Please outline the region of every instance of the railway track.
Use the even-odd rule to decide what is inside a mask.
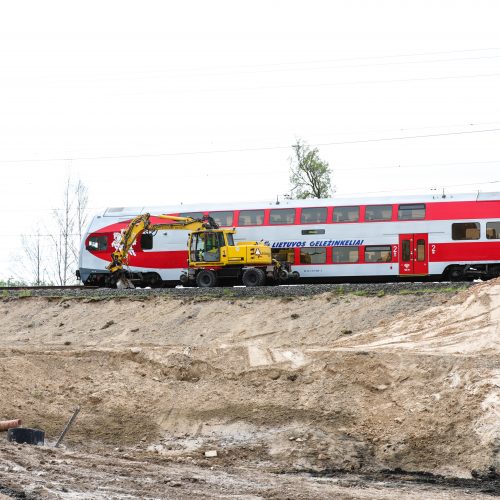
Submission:
[[[397,282],[393,283],[321,284],[303,284],[257,287],[245,287],[241,286],[231,287],[198,288],[194,287],[158,288],[141,288],[120,290],[116,289],[75,285],[71,286],[50,286],[0,287],[0,297],[44,297],[88,298],[101,299],[129,297],[133,298],[152,297],[205,298],[223,298],[227,299],[253,297],[259,298],[312,296],[324,293],[339,295],[350,294],[364,296],[379,296],[399,294],[440,293],[453,293],[471,287],[474,283],[468,282]]]
[[[92,289],[96,289],[100,287],[94,286],[71,285],[61,286],[53,285],[35,286],[27,285],[25,286],[12,286],[0,287],[0,291],[8,291],[31,290],[65,290]]]

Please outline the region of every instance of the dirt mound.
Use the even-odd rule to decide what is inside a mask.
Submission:
[[[335,342],[334,346],[338,348],[398,350],[406,349],[415,352],[450,354],[500,354],[500,345],[498,341],[500,337],[500,279],[489,282],[481,283],[459,294],[449,303],[417,313],[412,312],[398,321],[392,321],[389,325],[381,326]]]
[[[83,406],[77,424],[68,436],[68,445],[82,449],[99,446],[126,447],[158,460],[176,462],[204,460],[204,451],[218,450],[215,465],[245,464],[277,471],[376,471],[387,470],[424,471],[451,476],[471,477],[500,466],[498,455],[500,402],[500,373],[497,360],[499,325],[500,283],[490,282],[455,295],[447,293],[372,297],[332,294],[294,299],[179,299],[160,297],[141,300],[76,300],[36,298],[5,299],[0,304],[0,372],[2,376],[0,418],[22,418],[26,425],[43,428],[53,441],[76,404]]]

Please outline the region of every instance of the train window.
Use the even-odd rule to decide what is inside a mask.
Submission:
[[[153,234],[149,233],[143,233],[141,236],[140,241],[140,245],[143,250],[149,250],[153,249]]]
[[[270,219],[269,223],[273,225],[290,224],[294,224],[295,220],[295,211],[294,207],[289,209],[270,209]]]
[[[477,222],[470,222],[466,223],[452,223],[452,240],[476,240],[480,238],[480,224]]]
[[[370,263],[379,262],[391,262],[392,259],[391,246],[387,245],[388,246],[365,246],[365,262]]]
[[[486,225],[486,238],[489,239],[500,239],[500,221],[495,221],[493,222],[488,222]]]
[[[301,212],[301,224],[316,223],[326,223],[327,219],[327,207],[322,207],[320,208],[303,208]]]
[[[417,242],[416,252],[417,254],[417,261],[421,262],[425,261],[425,240],[423,239],[418,239]]]
[[[87,245],[87,250],[99,251],[103,251],[107,250],[107,247],[108,237],[104,235],[95,235],[89,237]]]
[[[239,213],[239,223],[238,221],[239,226],[245,226],[262,225],[264,222],[264,210],[241,210]]]
[[[231,211],[219,211],[217,212],[211,212],[210,211],[209,216],[213,218],[216,223],[220,226],[232,226],[233,222],[233,212]]]
[[[300,247],[300,264],[322,264],[326,263],[326,247]]]
[[[332,255],[333,263],[354,263],[359,261],[359,247],[355,246],[346,246],[342,247],[332,247]]]
[[[292,248],[287,248],[285,249],[272,249],[272,258],[275,259],[280,262],[285,262],[294,263],[295,258],[294,255],[294,249]]]
[[[333,214],[333,222],[355,222],[359,221],[360,207],[358,206],[347,206],[345,207],[334,207]]]
[[[391,220],[392,216],[392,205],[375,205],[366,207],[365,218],[366,221],[378,221]]]
[[[416,220],[425,218],[425,204],[408,204],[404,205],[399,205],[398,210],[398,220]]]
[[[189,212],[185,213],[180,213],[179,216],[182,217],[189,217],[195,219],[201,219],[204,217],[204,213],[202,212]]]
[[[411,260],[410,257],[411,256],[410,243],[411,243],[409,239],[405,239],[402,241],[401,258],[403,262],[408,262]]]

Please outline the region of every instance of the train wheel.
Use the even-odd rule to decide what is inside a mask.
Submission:
[[[462,266],[455,266],[449,268],[446,273],[446,279],[450,281],[460,281],[464,280],[464,270]]]
[[[265,273],[262,269],[256,268],[250,268],[245,270],[242,277],[242,284],[248,287],[262,286],[265,282],[266,277]]]
[[[198,287],[213,287],[217,286],[218,279],[216,274],[214,271],[206,270],[200,270],[196,277],[196,283]]]

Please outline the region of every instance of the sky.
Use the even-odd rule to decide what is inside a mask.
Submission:
[[[62,207],[62,194],[66,178],[81,179],[88,189],[91,213],[108,206],[135,206],[189,203],[275,200],[288,192],[291,146],[298,138],[319,149],[320,157],[330,163],[336,196],[402,193],[500,191],[500,29],[500,3],[495,0],[391,1],[387,0],[317,1],[128,1],[21,1],[0,3],[0,213],[4,221],[0,249],[0,280],[13,276],[14,261],[23,253],[19,237],[49,225],[53,209]]]

